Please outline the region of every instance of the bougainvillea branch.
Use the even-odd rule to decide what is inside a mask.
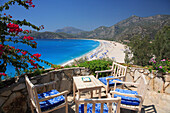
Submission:
[[[42,25],[38,27],[25,20],[25,19],[21,21],[19,20],[13,20],[11,15],[7,15],[6,13],[1,13],[0,16],[0,79],[2,75],[3,76],[7,76],[6,72],[7,68],[6,68],[9,64],[13,65],[15,69],[19,76],[21,70],[22,71],[27,72],[38,69],[42,68],[44,68],[37,63],[39,62],[43,62],[48,65],[50,66],[52,64],[40,59],[41,55],[41,54],[38,53],[32,54],[25,50],[11,46],[10,45],[9,43],[7,44],[4,42],[16,43],[14,44],[20,43],[25,44],[31,47],[32,48],[36,48],[37,46],[37,44],[33,37],[27,35],[31,32],[32,31],[26,30],[24,30],[20,27],[24,26],[28,26],[31,27],[36,30],[39,30],[44,29],[44,26]],[[16,4],[20,5],[26,8],[27,9],[32,8],[36,7],[35,6],[32,1],[33,0],[11,0],[4,4],[5,5],[0,6],[0,12],[2,12],[9,9],[9,6]],[[26,36],[20,36],[20,33],[25,34],[26,34]]]

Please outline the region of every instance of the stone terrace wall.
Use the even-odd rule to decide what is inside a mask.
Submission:
[[[23,113],[30,112],[30,111],[28,103],[28,95],[26,87],[25,80],[24,76],[22,76],[18,78],[17,82],[16,82],[9,86],[4,88],[0,89],[0,113]],[[89,75],[89,74],[85,68],[79,68],[75,67],[77,68],[69,68],[52,71],[44,74],[33,77],[30,78],[33,84],[40,84],[47,83],[53,81],[57,81],[57,90],[60,91],[68,90],[70,94],[72,92],[73,84],[73,76],[76,76]],[[47,87],[43,87],[38,90],[39,93],[46,91],[51,90],[51,86]]]
[[[0,90],[0,113],[26,113],[26,112],[30,113],[30,111],[28,103],[28,95],[25,83],[25,78],[22,76],[18,78],[17,82],[13,83],[13,84],[8,86],[1,89]],[[44,74],[33,77],[30,78],[33,84],[40,84],[47,83],[53,81],[57,81],[57,90],[61,92],[61,91],[68,90],[71,94],[73,86],[73,76],[77,76],[88,75],[90,74],[88,69],[76,67],[77,68],[69,68],[52,71]],[[159,76],[159,75],[155,73],[151,73],[147,70],[142,68],[138,68],[130,67],[127,72],[127,74],[126,81],[131,82],[137,82],[137,84],[140,80],[141,75],[144,74],[149,85],[148,90],[151,90],[162,93],[170,94],[170,77],[169,73],[168,75]],[[47,87],[43,87],[38,90],[39,93],[50,90],[53,87],[51,86]],[[13,79],[12,80],[7,82],[11,82]]]
[[[146,69],[140,68],[130,67],[127,72],[126,81],[130,82],[134,82],[138,83],[140,80],[141,75],[144,74],[147,82],[149,84],[148,86],[148,90],[155,91],[158,93],[163,93],[170,94],[170,74],[162,75],[158,73],[151,73]]]

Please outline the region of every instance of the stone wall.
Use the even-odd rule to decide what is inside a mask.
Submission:
[[[0,90],[0,113],[23,113],[30,112],[29,106],[28,103],[28,95],[26,87],[25,80],[24,76],[21,76],[12,84],[1,89]],[[31,80],[33,84],[40,84],[47,83],[52,81],[56,81],[57,83],[57,90],[61,92],[61,91],[68,90],[70,94],[72,92],[73,84],[73,76],[76,76],[89,75],[88,71],[84,68],[74,67],[76,68],[69,68],[52,71],[49,72],[44,74],[32,77],[30,77],[30,81]],[[38,91],[39,93],[51,90],[51,86],[47,87],[41,87]],[[7,81],[10,82],[12,81]]]
[[[159,73],[154,72],[150,73],[147,69],[140,68],[130,67],[127,72],[126,81],[131,82],[137,82],[137,84],[140,80],[141,75],[144,74],[148,84],[148,90],[155,91],[158,93],[163,93],[170,94],[170,74],[162,75]]]
[[[28,95],[25,83],[25,79],[23,75],[16,80],[17,79],[11,79],[10,81],[6,81],[6,84],[11,83],[9,85],[5,87],[0,89],[0,113],[26,113],[26,112],[30,113],[30,109],[28,103]],[[47,83],[52,81],[56,81],[57,83],[57,87],[56,85],[57,90],[61,92],[61,91],[68,90],[70,94],[71,92],[72,94],[73,82],[73,76],[77,76],[88,75],[90,74],[88,69],[76,67],[74,68],[69,68],[52,71],[49,72],[44,74],[32,77],[30,77],[30,81],[31,80],[33,84],[40,84]],[[127,74],[126,81],[131,82],[137,82],[137,84],[140,80],[141,75],[144,74],[149,85],[148,90],[156,91],[158,93],[163,93],[170,94],[170,76],[169,74],[161,76],[155,73],[151,73],[147,70],[142,68],[138,68],[130,67],[127,72]],[[50,87],[42,87],[37,91],[40,93],[50,90],[51,90],[52,86],[48,86]],[[13,81],[13,84],[11,84],[12,83]]]

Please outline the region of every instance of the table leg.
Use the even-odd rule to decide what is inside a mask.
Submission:
[[[99,98],[101,98],[101,88],[99,88]]]
[[[81,96],[80,95],[80,91],[78,89],[78,100]]]
[[[93,90],[91,90],[91,98],[93,98]]]

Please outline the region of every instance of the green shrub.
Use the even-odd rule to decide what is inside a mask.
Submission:
[[[162,61],[156,61],[156,60],[152,58],[149,62],[151,65],[149,68],[150,73],[152,70],[158,70],[156,71],[164,73],[168,72],[169,74],[170,66],[170,61],[167,59],[168,60],[164,59],[160,60]]]
[[[90,61],[86,61],[77,65],[80,67],[84,67],[89,68],[92,74],[95,75],[96,75],[95,72],[96,71],[106,70],[110,69],[109,65],[110,67],[112,65],[112,61],[111,60],[107,60],[103,59],[101,60],[96,60]],[[106,76],[106,73],[100,73],[99,76]]]
[[[56,69],[60,69],[64,68],[64,67],[60,65],[56,65],[54,64],[50,67],[53,68],[56,70]]]

